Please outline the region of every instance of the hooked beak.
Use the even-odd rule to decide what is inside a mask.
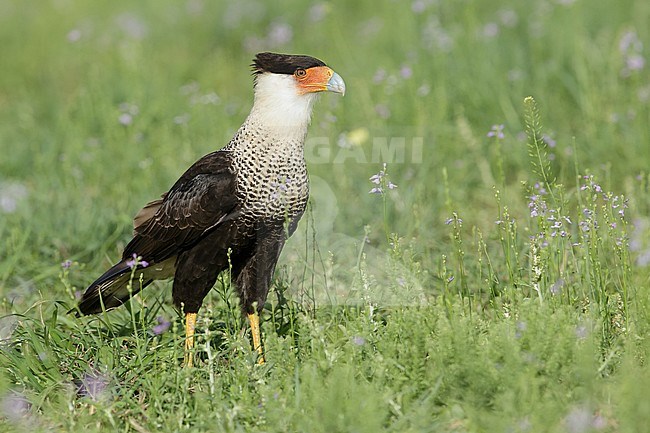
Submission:
[[[334,71],[333,74],[329,80],[326,86],[326,90],[335,93],[339,93],[344,96],[346,88],[345,83],[341,76]]]

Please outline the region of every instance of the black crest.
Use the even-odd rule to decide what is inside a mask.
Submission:
[[[305,69],[318,66],[325,66],[325,63],[320,60],[310,56],[300,55],[278,54],[277,53],[263,52],[256,55],[251,66],[254,74],[258,75],[265,72],[280,74],[292,74],[298,69]]]

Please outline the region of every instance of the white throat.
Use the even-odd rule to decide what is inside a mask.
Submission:
[[[317,95],[313,93],[300,94],[293,75],[264,73],[257,77],[255,89],[254,103],[246,123],[252,123],[262,128],[271,135],[278,138],[282,137],[286,138],[304,140],[311,117],[312,107]]]

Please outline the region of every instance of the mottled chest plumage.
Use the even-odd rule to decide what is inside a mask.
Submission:
[[[285,219],[301,215],[305,209],[309,192],[308,178],[303,149],[304,138],[275,138],[262,129],[244,125],[225,149],[230,152],[237,178],[237,194],[241,201],[243,215],[256,218]]]

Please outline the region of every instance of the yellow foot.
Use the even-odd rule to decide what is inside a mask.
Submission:
[[[194,335],[197,317],[197,313],[186,313],[185,320],[185,332],[186,336],[185,343],[184,366],[187,367],[193,367],[193,359],[194,339]]]
[[[258,354],[258,364],[264,364],[265,362],[261,340],[260,322],[258,313],[256,312],[250,314],[246,314],[250,324],[252,337],[253,341],[253,348]]]

